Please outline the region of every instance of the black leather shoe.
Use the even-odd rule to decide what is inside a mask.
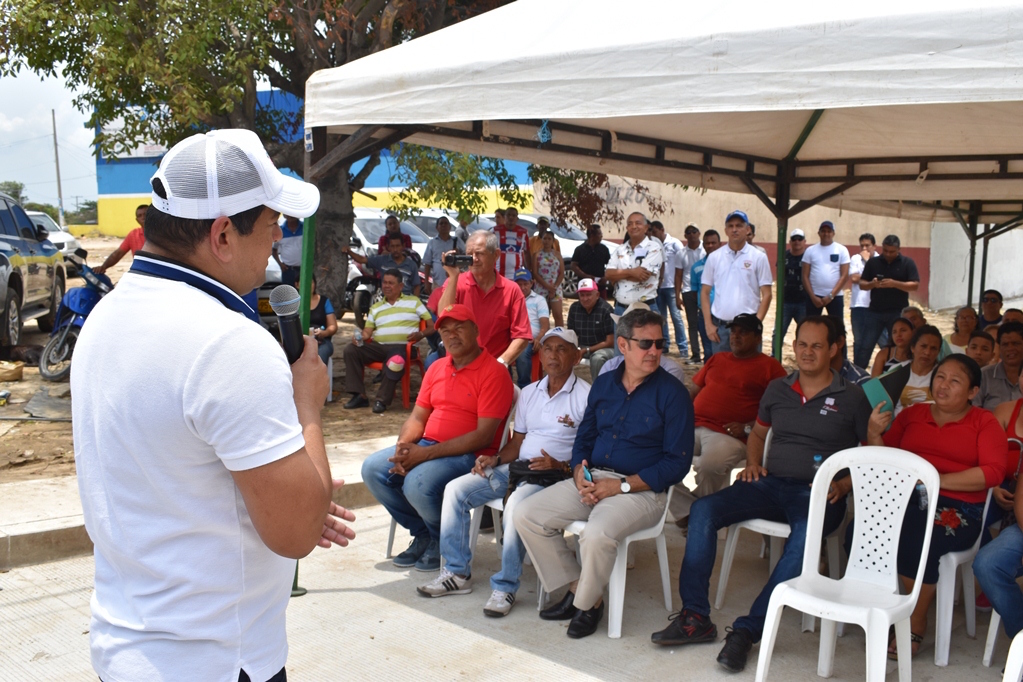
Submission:
[[[576,639],[582,638],[591,635],[595,633],[603,617],[604,611],[603,600],[600,604],[588,610],[577,610],[576,615],[572,619],[567,631],[568,637]]]
[[[375,400],[372,410],[373,413],[380,414],[384,413],[387,409],[387,407],[381,400]]]
[[[722,667],[731,672],[740,672],[744,670],[753,642],[753,635],[751,631],[743,628],[736,629],[726,628],[727,633],[724,645],[716,660]]]
[[[573,618],[578,610],[574,607],[573,602],[575,594],[569,590],[560,602],[541,611],[539,615],[541,619],[554,621],[561,620],[568,620]]]
[[[347,402],[343,405],[343,409],[349,410],[352,409],[368,407],[369,403],[368,399],[360,395],[356,394]]]

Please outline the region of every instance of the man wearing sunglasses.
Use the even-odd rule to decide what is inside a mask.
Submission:
[[[551,486],[521,502],[514,514],[514,524],[548,593],[569,586],[564,599],[539,613],[543,620],[571,620],[566,634],[572,639],[594,634],[604,614],[603,593],[609,581],[621,539],[658,521],[664,513],[668,488],[685,478],[692,461],[694,421],[691,400],[683,385],[659,365],[664,345],[661,316],[648,310],[635,310],[623,315],[617,326],[617,344],[625,360],[617,370],[598,376],[589,394],[586,411],[574,442],[572,460],[573,478]],[[579,536],[579,560],[568,546],[563,530],[575,520],[587,521],[586,529]]]

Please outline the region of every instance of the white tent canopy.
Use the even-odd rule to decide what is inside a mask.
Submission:
[[[351,136],[330,161],[350,159],[400,139],[459,151],[758,195],[782,220],[815,203],[908,217],[950,219],[935,206],[959,202],[959,220],[1002,222],[1023,214],[1023,5],[976,0],[968,9],[950,0],[868,0],[803,3],[766,3],[747,0],[689,3],[672,0],[522,0],[339,68],[319,71],[306,84],[306,128]]]

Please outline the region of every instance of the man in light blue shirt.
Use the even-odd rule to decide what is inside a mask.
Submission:
[[[533,291],[533,284],[531,272],[525,268],[520,268],[515,273],[515,280],[523,293],[533,339],[515,361],[517,377],[517,384],[519,388],[523,388],[531,383],[532,365],[532,360],[534,353],[539,351],[539,343],[550,327],[550,313],[548,304],[545,298]]]
[[[442,288],[447,278],[447,274],[443,266],[443,258],[445,253],[453,251],[464,255],[464,244],[455,236],[450,233],[450,223],[448,218],[442,216],[437,220],[436,225],[438,236],[430,239],[425,250],[422,262],[424,269],[425,280],[423,283],[424,293],[430,293],[434,287]]]

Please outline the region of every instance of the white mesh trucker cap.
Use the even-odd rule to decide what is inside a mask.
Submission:
[[[223,129],[195,135],[178,143],[167,152],[150,182],[160,179],[166,192],[166,200],[153,191],[152,204],[161,211],[180,218],[209,220],[232,215],[263,205],[287,215],[302,218],[312,215],[317,209],[320,198],[318,189],[313,185],[283,174],[274,165],[255,132],[241,129]]]

